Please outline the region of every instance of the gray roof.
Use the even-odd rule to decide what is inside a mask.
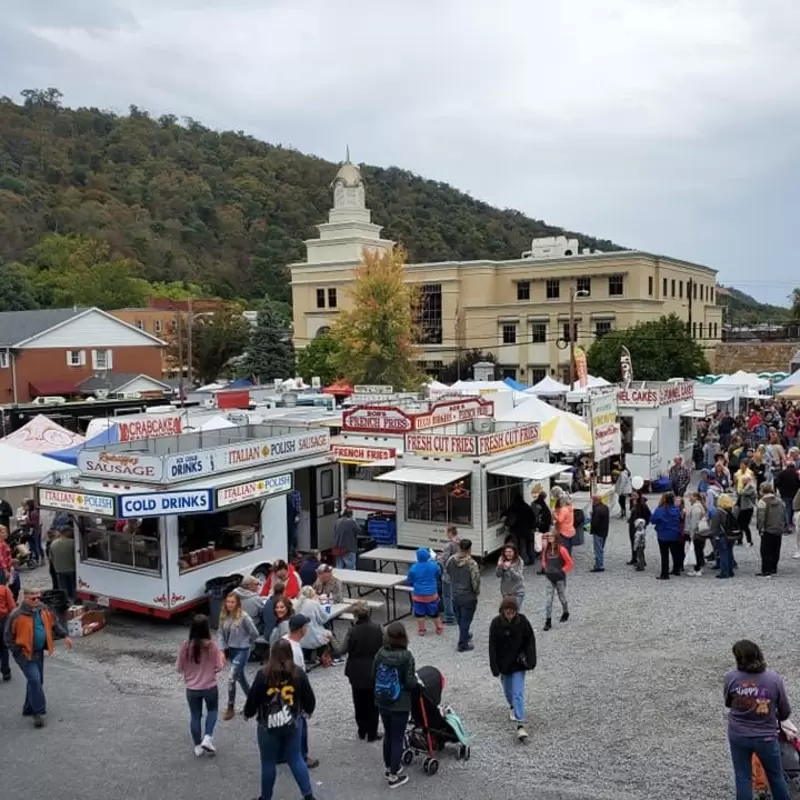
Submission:
[[[83,313],[89,309],[81,308],[79,309],[45,309],[21,311],[12,311],[0,312],[0,347],[12,347],[21,342],[42,333]]]
[[[139,377],[143,373],[122,373],[108,372],[100,376],[94,376],[85,380],[79,384],[79,388],[82,393],[94,392],[100,389],[105,389],[110,392],[114,392],[118,390]],[[166,381],[147,375],[143,376],[160,384],[165,385]]]

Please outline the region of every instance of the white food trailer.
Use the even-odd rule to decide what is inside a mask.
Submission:
[[[461,434],[412,432],[405,436],[404,453],[397,458],[397,469],[379,476],[376,480],[394,483],[397,488],[397,514],[398,546],[440,548],[446,540],[446,529],[451,525],[457,526],[461,537],[472,539],[474,556],[482,557],[501,548],[505,537],[502,518],[516,493],[520,493],[529,501],[531,487],[538,482],[546,482],[565,468],[560,464],[550,464],[548,445],[540,441],[540,423],[509,426],[490,422],[493,432]]]
[[[78,596],[99,604],[168,618],[204,601],[208,580],[233,574],[248,575],[266,562],[287,558],[288,542],[287,510],[291,489],[304,487],[303,512],[308,515],[310,546],[329,547],[339,510],[338,467],[329,458],[330,435],[326,430],[299,430],[282,424],[244,426],[215,431],[145,439],[80,450],[77,471],[59,483],[39,484],[38,495],[41,507],[68,513],[75,535]]]
[[[696,432],[697,412],[694,403],[694,383],[689,381],[641,384],[618,390],[618,404],[623,436],[623,449],[627,466],[632,476],[639,476],[646,480],[653,480],[666,473],[675,457],[681,455],[688,463],[691,459]]]

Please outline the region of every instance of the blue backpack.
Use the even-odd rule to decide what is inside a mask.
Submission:
[[[385,704],[397,702],[401,694],[401,688],[398,670],[396,667],[383,663],[377,666],[375,677],[375,697],[379,704]]]

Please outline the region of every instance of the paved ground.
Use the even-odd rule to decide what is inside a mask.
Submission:
[[[540,665],[529,681],[530,744],[517,746],[497,684],[489,675],[486,651],[488,625],[499,599],[497,580],[487,572],[475,632],[475,652],[456,654],[452,628],[445,636],[411,640],[418,665],[438,665],[449,678],[445,696],[462,715],[474,739],[472,760],[466,765],[444,757],[440,774],[431,779],[412,767],[412,780],[397,794],[417,800],[436,790],[437,798],[467,800],[518,796],[529,791],[542,800],[671,800],[686,797],[719,800],[733,796],[721,699],[721,678],[731,662],[730,645],[744,635],[761,643],[771,664],[786,676],[790,693],[800,705],[800,665],[795,613],[800,597],[800,561],[793,561],[787,538],[779,578],[765,581],[755,578],[757,549],[737,548],[740,573],[733,581],[681,578],[662,583],[654,580],[657,555],[653,541],[648,547],[649,570],[643,574],[628,571],[626,530],[617,522],[609,542],[606,573],[589,575],[589,547],[577,548],[576,571],[568,586],[572,619],[543,633],[544,581],[530,574],[525,608],[537,629]],[[182,689],[172,669],[175,645],[185,636],[185,628],[116,616],[107,630],[78,642],[72,654],[61,649],[46,665],[49,708],[48,727],[36,732],[20,715],[23,684],[17,672],[11,683],[0,685],[0,757],[4,786],[13,788],[13,800],[36,800],[51,795],[96,800],[127,796],[134,785],[140,798],[186,800],[199,797],[248,798],[258,794],[258,763],[253,726],[240,720],[219,726],[217,759],[196,760],[191,751]],[[379,746],[362,744],[355,736],[347,686],[340,667],[311,674],[320,709],[311,724],[311,750],[323,763],[313,774],[320,799],[371,800],[384,790]],[[282,773],[274,798],[284,800],[299,796],[291,779]]]

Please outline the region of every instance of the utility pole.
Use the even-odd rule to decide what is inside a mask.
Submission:
[[[461,381],[461,363],[460,328],[460,311],[457,307],[454,322],[454,333],[456,342],[457,380]]]
[[[687,333],[691,338],[692,334],[693,314],[693,297],[694,281],[690,278],[687,284],[688,290],[688,314]]]
[[[570,391],[574,391],[576,374],[575,365],[574,307],[575,303],[576,290],[572,287],[570,290],[569,315],[569,364],[570,386]]]
[[[176,315],[177,331],[178,362],[179,374],[179,395],[181,408],[184,402],[184,370],[183,347],[183,321],[181,313],[179,311]]]
[[[190,387],[193,383],[193,320],[192,299],[188,298],[187,325],[187,377]]]

